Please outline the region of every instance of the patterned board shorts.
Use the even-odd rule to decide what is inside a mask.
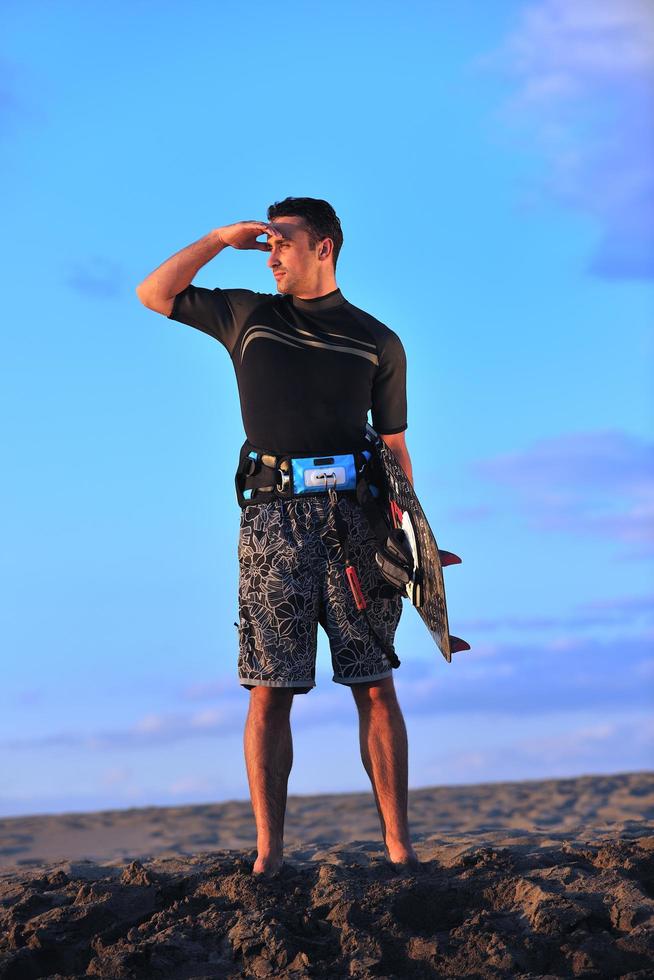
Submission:
[[[343,555],[327,495],[317,494],[304,498],[281,499],[247,506],[241,510],[238,551],[239,565],[239,682],[248,689],[257,686],[296,688],[299,694],[314,688],[318,622],[329,638],[334,682],[349,685],[391,676],[392,668],[370,630],[366,617],[357,608],[346,577]],[[382,578],[375,561],[375,538],[361,508],[353,498],[339,495],[338,505],[347,529],[350,560],[357,570],[372,626],[385,643],[392,645],[402,609],[402,597]]]

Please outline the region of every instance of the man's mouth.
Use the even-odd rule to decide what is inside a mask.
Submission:
[[[275,270],[273,273],[274,277],[277,278],[282,277],[280,276],[285,275],[285,270]]]

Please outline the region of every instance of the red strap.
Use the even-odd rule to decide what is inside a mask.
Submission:
[[[348,564],[345,569],[349,584],[358,610],[362,610],[366,608],[366,601],[362,591],[359,579],[355,567]]]

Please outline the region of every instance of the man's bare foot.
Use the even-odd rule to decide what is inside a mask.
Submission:
[[[272,877],[278,874],[283,864],[283,858],[281,854],[277,855],[267,854],[262,854],[258,855],[253,867],[253,874],[265,877]]]
[[[419,870],[421,865],[416,853],[411,844],[396,844],[390,845],[387,843],[385,847],[386,860],[395,868],[398,870],[410,869],[408,870]]]

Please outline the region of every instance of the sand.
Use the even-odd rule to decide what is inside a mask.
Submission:
[[[550,978],[559,977],[654,978],[654,773],[629,774],[413,790],[409,810],[415,846],[422,863],[420,871],[399,873],[385,862],[373,800],[367,793],[289,798],[286,863],[278,879],[252,877],[253,825],[247,802],[0,819],[0,980],[94,976],[115,978],[358,977],[437,977]]]

